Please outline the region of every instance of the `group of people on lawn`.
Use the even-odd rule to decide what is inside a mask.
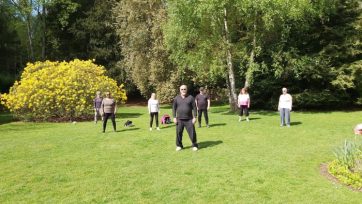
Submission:
[[[180,85],[180,94],[175,97],[173,101],[172,107],[173,121],[176,125],[176,151],[179,151],[183,149],[182,138],[184,129],[186,129],[192,143],[192,150],[197,152],[198,148],[195,126],[197,115],[198,123],[198,127],[201,127],[201,121],[202,115],[204,115],[206,127],[209,128],[208,110],[210,109],[210,98],[203,87],[199,88],[199,93],[195,98],[187,93],[187,85]],[[94,100],[94,109],[95,113],[94,118],[96,124],[99,116],[101,116],[103,123],[103,133],[105,132],[108,118],[111,119],[114,131],[116,131],[115,115],[117,110],[116,103],[109,92],[105,92],[105,96],[103,99],[99,91],[98,91]],[[282,93],[279,99],[278,109],[280,113],[280,119],[281,121],[280,126],[286,126],[290,127],[290,112],[292,109],[292,96],[287,93],[287,88],[282,88]],[[239,115],[239,122],[242,121],[242,116],[245,115],[247,123],[249,120],[250,97],[246,88],[242,88],[238,96],[237,104],[240,110]],[[148,110],[150,117],[149,129],[152,131],[153,121],[155,121],[157,130],[160,130],[159,125],[159,117],[160,107],[159,102],[156,98],[156,94],[152,93],[150,98],[148,101]]]

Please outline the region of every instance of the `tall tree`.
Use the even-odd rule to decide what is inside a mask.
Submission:
[[[26,24],[27,29],[28,47],[28,54],[30,62],[35,60],[34,47],[34,39],[35,27],[34,23],[35,19],[33,12],[38,5],[38,2],[35,0],[10,0],[10,2],[13,6],[15,11],[16,11],[16,14],[20,16]]]
[[[231,108],[235,108],[236,94],[236,86],[256,86],[264,79],[279,86],[287,81],[292,82],[295,78],[293,74],[295,62],[299,62],[293,54],[297,53],[292,42],[292,28],[300,29],[299,33],[303,33],[308,30],[309,18],[314,18],[320,14],[309,0],[303,0],[295,2],[286,0],[277,0],[273,1],[267,0],[216,0],[204,1],[200,0],[190,1],[176,1],[170,0],[168,5],[169,19],[165,30],[166,42],[171,52],[171,58],[181,67],[191,67],[199,77],[206,77],[201,72],[213,73],[217,70],[227,73],[225,79],[229,94],[229,100]],[[332,6],[328,5],[326,0],[319,0],[318,4],[320,9],[328,10]]]
[[[17,77],[21,69],[25,65],[24,61],[27,57],[26,48],[21,41],[21,36],[19,35],[19,31],[24,28],[20,25],[22,24],[22,19],[18,18],[13,12],[12,7],[8,2],[4,1],[0,1],[0,64],[0,92],[6,92],[15,80]]]
[[[116,19],[116,23],[117,33],[121,39],[122,53],[124,57],[122,61],[125,66],[123,67],[132,79],[143,96],[149,96],[151,92],[156,91],[159,96],[161,101],[170,101],[174,95],[176,82],[180,80],[178,76],[179,72],[175,68],[168,58],[169,54],[164,46],[162,27],[165,23],[167,15],[165,10],[167,5],[165,1],[157,0],[131,0],[127,1],[120,1],[113,11]]]

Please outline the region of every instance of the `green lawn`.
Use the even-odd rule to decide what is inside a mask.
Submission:
[[[0,203],[168,203],[350,203],[361,203],[362,193],[354,192],[341,185],[327,180],[320,174],[319,164],[333,160],[333,149],[342,145],[344,140],[354,138],[352,130],[355,124],[362,122],[362,111],[354,112],[292,112],[292,127],[279,127],[279,117],[277,112],[252,112],[250,122],[243,121],[239,123],[236,115],[228,113],[227,106],[213,107],[210,114],[211,128],[197,128],[197,132],[200,150],[194,153],[190,148],[190,141],[185,131],[184,140],[185,149],[179,152],[175,152],[175,127],[172,125],[150,132],[148,128],[148,115],[145,107],[121,107],[117,118],[118,132],[113,132],[110,121],[106,133],[102,133],[100,123],[87,122],[69,123],[35,123],[9,122],[10,115],[0,114]],[[127,119],[133,120],[135,126],[127,129],[122,126]],[[160,114],[172,112],[168,109],[162,109]]]

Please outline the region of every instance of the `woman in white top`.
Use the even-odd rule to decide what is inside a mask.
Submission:
[[[157,99],[156,98],[156,94],[152,92],[151,97],[148,101],[148,109],[150,116],[150,131],[152,131],[153,120],[155,116],[155,118],[156,126],[157,130],[161,130],[159,128],[159,124],[158,117],[160,109],[159,107],[159,103]]]
[[[290,127],[290,112],[292,109],[292,97],[291,95],[287,93],[287,88],[283,87],[285,88],[282,88],[282,94],[281,94],[279,99],[278,110],[280,113],[281,124],[279,125],[281,126],[288,125],[286,126]]]
[[[240,91],[240,94],[238,96],[238,107],[240,108],[239,121],[239,123],[242,119],[243,114],[245,111],[246,121],[249,122],[249,115],[250,101],[250,97],[246,88],[242,88]]]

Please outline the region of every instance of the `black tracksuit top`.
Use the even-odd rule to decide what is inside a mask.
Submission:
[[[175,97],[173,101],[173,108],[172,106],[173,117],[179,119],[192,119],[197,116],[196,106],[195,104],[195,100],[193,96],[189,95],[184,98],[183,98],[179,95]]]

